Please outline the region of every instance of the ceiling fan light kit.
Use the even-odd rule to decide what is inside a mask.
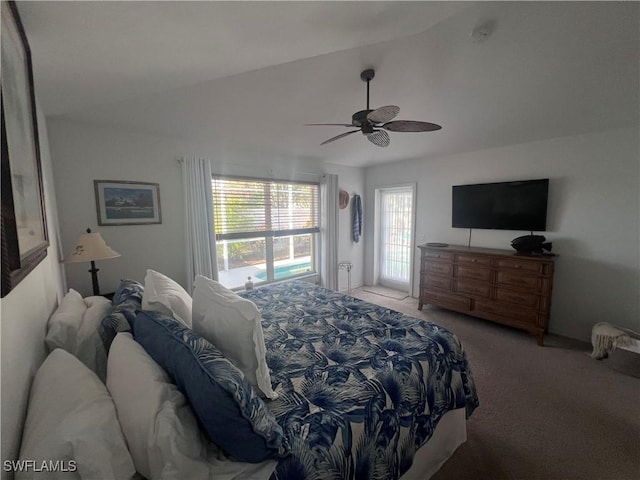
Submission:
[[[355,133],[360,132],[373,144],[380,147],[387,147],[390,143],[390,137],[386,131],[399,132],[429,132],[438,130],[442,128],[441,126],[433,123],[409,120],[392,120],[398,115],[400,108],[394,105],[388,105],[372,110],[369,106],[369,86],[370,82],[375,76],[375,72],[372,68],[362,71],[360,77],[367,85],[367,100],[366,109],[357,112],[352,115],[352,124],[340,123],[307,124],[304,126],[331,126],[356,127],[357,129],[346,132],[330,138],[320,144],[323,145],[330,143]]]

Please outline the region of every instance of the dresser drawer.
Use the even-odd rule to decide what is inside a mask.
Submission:
[[[445,276],[452,276],[452,265],[447,263],[443,263],[431,261],[424,261],[423,266],[424,270],[429,273],[433,273]]]
[[[488,298],[490,293],[490,288],[491,288],[489,284],[460,279],[455,280],[455,291],[459,293],[464,293],[469,294],[473,296],[480,296]]]
[[[529,261],[516,258],[502,258],[504,259],[499,259],[497,264],[499,269],[512,269],[530,272],[542,273],[542,266],[541,262]]]
[[[491,314],[497,315],[521,324],[532,325],[536,325],[538,317],[537,311],[535,309],[522,307],[500,303],[490,300],[479,299],[474,301],[474,310]]]
[[[456,261],[461,264],[469,264],[482,266],[489,267],[491,264],[491,258],[489,257],[476,255],[466,254],[456,254]]]
[[[498,288],[496,291],[496,300],[526,307],[535,308],[539,308],[540,300],[540,296],[533,294],[523,292],[519,292],[502,288]]]
[[[452,281],[450,278],[437,276],[436,275],[422,274],[421,279],[421,285],[423,285],[430,289],[433,288],[447,291],[451,291],[452,287]]]
[[[424,303],[436,305],[463,311],[469,311],[471,308],[471,299],[467,297],[430,290],[421,292],[421,299]]]
[[[496,281],[498,285],[506,285],[520,288],[533,293],[540,292],[542,284],[540,277],[533,275],[528,275],[518,272],[505,270],[497,272]]]
[[[428,258],[439,259],[443,261],[451,261],[453,258],[453,254],[450,252],[435,250],[424,250],[423,253],[423,258]]]
[[[459,264],[455,266],[455,278],[463,278],[476,280],[488,282],[491,280],[491,270],[487,268],[478,267],[467,265]]]

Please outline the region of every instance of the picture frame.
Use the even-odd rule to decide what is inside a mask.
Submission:
[[[98,225],[102,226],[119,225],[131,225],[158,224],[162,223],[159,187],[158,183],[106,180],[94,180]]]
[[[0,100],[2,111],[1,135],[2,139],[1,221],[2,241],[2,298],[6,295],[46,257],[49,244],[45,207],[33,74],[30,47],[15,2],[2,0],[0,4],[1,31],[2,79],[0,86]]]

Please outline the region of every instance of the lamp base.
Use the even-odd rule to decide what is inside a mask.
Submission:
[[[91,268],[92,269],[88,270],[91,274],[93,289],[93,295],[95,296],[100,295],[99,290],[99,286],[97,272],[100,270],[95,267],[95,261],[91,261]]]

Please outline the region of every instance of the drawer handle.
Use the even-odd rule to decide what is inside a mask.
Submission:
[[[516,264],[515,267],[516,269],[520,269],[521,267],[521,265],[520,264]]]
[[[473,263],[477,262],[477,258],[476,260],[475,258],[471,260]]]

